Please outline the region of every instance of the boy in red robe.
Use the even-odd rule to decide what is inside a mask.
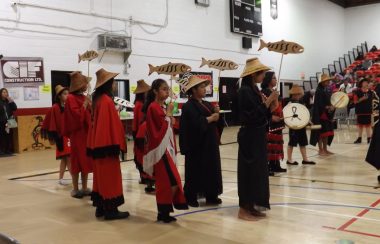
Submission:
[[[168,214],[173,211],[173,204],[176,209],[188,209],[184,195],[180,176],[176,167],[176,148],[172,126],[175,120],[172,116],[174,106],[170,103],[168,107],[164,108],[165,101],[169,96],[169,88],[166,81],[157,78],[152,84],[151,88],[148,93],[146,101],[143,110],[146,115],[146,151],[143,160],[143,167],[145,172],[152,176],[154,175],[156,182],[156,198],[158,210],[157,220],[165,223],[169,223],[177,220]]]
[[[89,78],[83,75],[79,72],[74,72],[70,74],[71,82],[68,96],[65,107],[64,116],[64,135],[69,137],[71,145],[71,172],[73,180],[73,189],[70,195],[75,198],[80,198],[91,195],[91,190],[87,188],[87,184],[88,174],[92,172],[92,167],[90,159],[86,154],[86,143],[84,143],[87,139],[87,135],[91,117],[90,106],[90,99],[82,94],[88,89]],[[79,190],[79,173],[81,173],[82,186],[82,190]]]
[[[92,112],[92,122],[89,130],[89,134],[87,142],[87,153],[92,159],[94,170],[93,190],[91,198],[96,209],[95,217],[104,217],[105,220],[125,219],[129,216],[129,212],[119,212],[118,207],[124,203],[123,189],[122,184],[122,176],[119,157],[120,151],[126,152],[126,143],[124,130],[113,101],[113,92],[114,78],[119,74],[108,72],[103,69],[96,71],[97,81],[93,97]]]
[[[42,138],[49,140],[51,144],[56,144],[56,159],[61,160],[59,174],[59,185],[66,185],[63,179],[64,173],[67,167],[70,171],[70,150],[71,152],[70,144],[70,140],[65,136],[63,136],[63,126],[64,106],[67,99],[68,93],[68,89],[60,85],[55,86],[56,101],[49,112],[47,114],[44,119],[41,131]]]

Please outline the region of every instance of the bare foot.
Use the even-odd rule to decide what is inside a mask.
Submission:
[[[327,156],[330,155],[326,152],[322,150],[320,150],[319,153],[320,156]]]
[[[330,151],[326,150],[326,153],[329,155],[333,155],[334,153]]]
[[[239,209],[238,218],[246,221],[257,221],[257,218],[252,215],[251,214],[250,212],[241,208]]]

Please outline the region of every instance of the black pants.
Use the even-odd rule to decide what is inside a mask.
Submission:
[[[6,122],[0,122],[0,152],[4,152],[7,153],[12,152],[12,130],[10,130],[10,134],[6,133],[5,128],[5,126]]]

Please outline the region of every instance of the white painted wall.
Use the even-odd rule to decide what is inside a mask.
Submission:
[[[360,43],[367,41],[369,49],[375,44],[380,49],[380,33],[379,29],[380,17],[380,4],[372,4],[370,5],[361,6],[359,7],[349,8],[345,10],[345,18],[346,22],[345,33],[345,49],[351,49]]]
[[[211,59],[224,58],[233,60],[241,65],[237,71],[224,71],[222,76],[239,76],[246,59],[257,56],[266,64],[278,71],[281,57],[278,53],[270,53],[266,50],[257,53],[258,39],[254,38],[254,47],[248,51],[241,48],[241,35],[230,33],[229,12],[229,0],[211,0],[211,7],[205,8],[196,6],[193,0],[169,0],[169,19],[168,26],[155,35],[148,34],[138,26],[127,26],[122,22],[90,17],[33,8],[20,8],[16,13],[10,6],[11,0],[2,0],[0,4],[0,20],[4,18],[29,22],[35,22],[86,29],[100,27],[109,30],[122,30],[133,36],[133,53],[129,60],[131,67],[128,75],[122,74],[118,77],[130,79],[133,85],[137,79],[145,78],[150,82],[159,76],[155,75],[148,77],[148,64],[163,64],[170,61],[183,62],[193,67],[194,71],[209,71],[208,68],[199,68],[201,56]],[[285,55],[281,78],[287,79],[299,79],[302,71],[309,77],[346,51],[343,46],[344,40],[344,9],[326,0],[279,0],[279,19],[272,20],[269,13],[269,0],[263,0],[263,40],[268,41],[278,41],[282,39],[298,42],[306,48],[302,55]],[[81,33],[69,30],[27,25],[19,23],[0,21],[0,51],[4,56],[43,57],[45,64],[45,75],[47,83],[50,83],[50,70],[80,70],[87,72],[86,63],[77,64],[77,54],[89,49],[96,49],[96,34]],[[24,2],[82,11],[99,13],[127,18],[131,15],[134,19],[161,24],[165,19],[165,0],[113,0],[111,9],[111,0],[25,0]],[[123,69],[122,54],[106,54],[101,63],[94,59],[91,68],[91,76],[98,68],[103,67],[108,70],[122,73]],[[22,91],[20,87],[20,99],[16,100],[20,107],[43,107],[50,106],[50,94],[41,94],[40,101],[30,102],[23,101]],[[90,37],[75,37],[18,31],[17,28],[78,35]],[[4,31],[1,27],[16,28],[14,31]],[[157,27],[145,26],[149,31],[156,31]],[[217,81],[217,76],[215,72],[215,86]]]

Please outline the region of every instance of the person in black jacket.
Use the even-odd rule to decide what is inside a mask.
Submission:
[[[206,96],[206,88],[211,82],[194,75],[187,80],[189,81],[184,88],[185,92],[189,95],[189,98],[182,108],[182,113],[180,121],[180,130],[179,141],[181,153],[185,156],[185,177],[184,192],[188,205],[192,207],[200,207],[197,200],[198,196],[205,196],[207,204],[216,205],[221,204],[222,200],[218,197],[223,191],[220,155],[219,146],[219,137],[217,123],[219,119],[219,107],[214,105],[202,99]]]
[[[9,94],[7,89],[3,88],[1,89],[0,90],[0,154],[12,154],[12,131],[8,126],[8,119],[9,119],[13,116],[13,112],[17,110],[17,107],[15,103],[12,98],[9,97]]]

